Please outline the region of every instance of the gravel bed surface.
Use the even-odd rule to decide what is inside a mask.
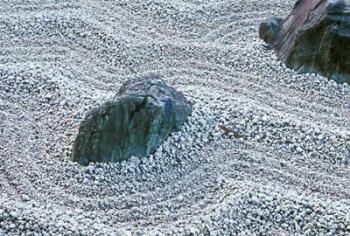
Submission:
[[[271,15],[288,15],[295,1],[265,0],[223,1],[155,0],[142,1],[132,0],[105,1],[89,0],[2,0],[0,20],[0,235],[350,235],[350,89],[348,84],[341,85],[315,74],[298,75],[279,62],[258,37],[259,22]],[[131,160],[117,164],[94,164],[84,167],[70,161],[71,149],[80,123],[88,111],[114,96],[124,81],[157,72],[167,83],[184,93],[193,104],[193,114],[180,132],[173,133],[152,157]],[[235,132],[225,132],[221,127],[225,127]]]

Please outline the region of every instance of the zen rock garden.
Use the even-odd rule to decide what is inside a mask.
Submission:
[[[350,0],[223,0],[217,1],[111,0],[105,1],[45,0],[1,0],[0,55],[0,236],[78,235],[83,236],[221,236],[252,235],[273,236],[296,235],[350,235]]]

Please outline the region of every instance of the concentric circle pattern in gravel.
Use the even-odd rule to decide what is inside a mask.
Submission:
[[[294,1],[267,0],[221,1],[156,0],[140,1],[120,0],[116,1],[88,0],[2,0],[0,20],[0,235],[258,235],[350,235],[350,87],[346,84],[340,85],[314,74],[297,75],[279,62],[272,51],[266,49],[257,34],[259,22],[271,15],[285,16],[292,8]],[[70,161],[72,145],[80,123],[90,109],[112,98],[124,81],[151,73],[159,73],[166,82],[184,93],[193,104],[194,112],[180,133],[175,133],[148,159],[134,159],[118,164],[97,164],[84,167]],[[240,138],[219,128],[220,123],[244,137]]]

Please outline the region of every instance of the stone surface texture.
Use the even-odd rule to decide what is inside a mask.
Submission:
[[[117,162],[128,159],[132,156],[141,157],[147,156],[155,151],[158,146],[167,138],[172,131],[179,131],[182,126],[192,111],[191,105],[180,92],[169,86],[156,75],[149,75],[149,76],[127,81],[120,89],[114,99],[91,111],[81,125],[74,145],[72,159],[84,165],[90,162]]]

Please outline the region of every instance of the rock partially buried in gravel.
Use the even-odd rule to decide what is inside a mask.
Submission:
[[[345,82],[350,83],[350,0],[298,0],[295,5],[290,15],[284,20],[276,17],[272,17],[260,24],[259,34],[262,39],[276,50],[279,58],[289,67],[302,72],[316,72],[326,76],[340,83]]]
[[[80,126],[78,135],[75,141],[73,149],[72,160],[86,166],[89,162],[118,162],[126,160],[132,156],[143,157],[148,155],[153,152],[169,135],[173,131],[179,131],[182,126],[192,111],[192,106],[185,98],[183,94],[170,87],[156,75],[150,75],[150,76],[128,81],[122,86],[113,100],[90,112]]]

